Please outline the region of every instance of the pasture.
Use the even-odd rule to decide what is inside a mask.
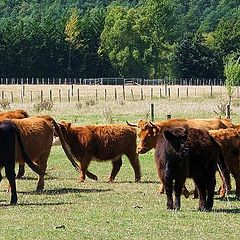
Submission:
[[[92,162],[89,170],[99,177],[97,182],[87,178],[83,184],[78,181],[78,174],[71,165],[60,146],[56,146],[52,148],[48,163],[45,190],[41,193],[35,193],[37,177],[28,167],[24,179],[17,180],[18,206],[8,206],[10,197],[6,192],[8,183],[5,177],[2,181],[0,191],[1,239],[98,239],[214,239],[239,239],[238,232],[240,225],[240,202],[234,199],[234,193],[230,192],[225,200],[219,199],[216,191],[214,205],[212,212],[197,212],[198,200],[193,200],[191,195],[188,199],[182,198],[182,208],[178,212],[166,210],[166,196],[156,194],[159,184],[153,157],[153,151],[140,156],[140,160],[142,172],[142,183],[135,183],[133,171],[127,158],[124,158],[124,162],[120,171],[116,178],[115,183],[107,183],[106,179],[111,170],[111,162]],[[150,104],[154,102],[155,110],[155,120],[165,119],[168,113],[173,117],[196,118],[205,118],[216,117],[215,111],[220,112],[220,106],[226,105],[227,99],[224,87],[220,87],[215,91],[213,96],[209,96],[209,89],[201,90],[201,94],[197,95],[197,91],[193,90],[193,95],[178,97],[160,97],[146,95],[142,101],[137,97],[122,98],[114,99],[114,89],[108,86],[109,97],[105,99],[103,86],[77,86],[83,94],[80,99],[74,98],[69,102],[67,97],[60,102],[55,98],[51,110],[36,111],[34,104],[40,100],[38,96],[32,102],[27,91],[40,91],[42,87],[49,89],[45,86],[27,86],[24,101],[19,98],[10,103],[11,109],[21,108],[27,111],[30,115],[49,114],[57,120],[68,120],[79,125],[113,123],[135,122],[139,119],[150,119]],[[232,119],[234,123],[240,123],[239,102],[237,94],[233,100]],[[6,92],[13,92],[18,96],[21,86],[0,86]],[[71,86],[56,86],[56,93],[60,87],[67,93]],[[187,183],[188,189],[193,189],[192,181],[188,179]],[[99,92],[98,101],[96,101],[96,88]],[[218,173],[216,190],[220,184]],[[150,93],[149,87],[145,87],[144,92]],[[131,86],[127,86],[125,90],[130,93]],[[232,181],[233,189],[235,189],[234,181]],[[141,92],[136,87],[135,92]],[[202,91],[207,94],[202,96]],[[160,89],[154,89],[157,93]]]

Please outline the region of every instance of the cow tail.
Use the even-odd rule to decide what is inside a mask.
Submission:
[[[66,142],[62,133],[61,128],[60,130],[59,126],[53,118],[51,120],[54,126],[55,130],[57,133],[61,142],[61,144],[65,153],[70,161],[72,165],[73,165],[76,170],[76,171],[80,172],[80,168],[78,164],[77,163],[78,161],[74,155],[73,155],[69,146]]]
[[[228,176],[229,176],[229,173],[228,168],[225,162],[221,146],[219,145],[218,145],[220,150],[219,153],[219,159],[218,157],[217,167],[221,176],[222,179],[225,186],[226,194],[228,193],[228,187],[230,184],[230,180]]]
[[[27,154],[24,147],[21,136],[20,135],[19,131],[16,126],[15,128],[15,132],[17,137],[18,144],[20,148],[22,155],[23,159],[27,164],[30,168],[38,174],[40,175],[43,174],[39,167],[33,162],[31,160]]]

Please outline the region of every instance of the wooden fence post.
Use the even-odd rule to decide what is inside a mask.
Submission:
[[[40,100],[42,103],[43,99],[43,90],[41,90],[40,95]]]
[[[140,92],[141,96],[141,100],[143,100],[144,99],[143,94],[143,89],[141,88]]]
[[[62,101],[61,90],[60,88],[59,90],[59,101],[61,102]]]
[[[117,99],[117,89],[115,87],[115,102]]]
[[[97,103],[98,99],[98,93],[96,88],[95,93],[95,100]]]
[[[226,106],[226,118],[229,118],[230,120],[230,106],[229,102]]]
[[[79,103],[80,99],[80,91],[81,90],[77,89],[77,100]]]
[[[151,121],[154,121],[154,105],[155,104],[151,103],[150,114],[151,112]]]
[[[72,101],[71,100],[70,93],[70,89],[68,89],[68,102]]]

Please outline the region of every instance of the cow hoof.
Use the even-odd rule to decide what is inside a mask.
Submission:
[[[38,188],[37,187],[36,192],[39,193],[43,192],[43,188]]]

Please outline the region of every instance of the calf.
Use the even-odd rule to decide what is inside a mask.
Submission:
[[[158,138],[156,146],[155,158],[157,167],[164,171],[164,179],[163,183],[166,190],[167,200],[167,209],[180,209],[180,197],[184,183],[187,177],[193,178],[198,190],[199,196],[199,210],[211,210],[213,206],[214,191],[216,182],[215,175],[217,164],[219,164],[221,171],[226,172],[227,170],[222,154],[221,148],[215,140],[211,137],[207,131],[199,129],[190,128],[187,126],[176,128],[170,128],[163,131],[163,135]],[[173,187],[175,192],[175,201],[173,202],[172,192],[173,194]]]
[[[5,167],[6,176],[9,182],[11,189],[11,199],[10,204],[16,204],[17,202],[16,184],[15,179],[15,162],[16,142],[18,144],[22,158],[28,165],[32,170],[39,174],[41,174],[41,170],[31,161],[27,154],[23,145],[23,144],[19,131],[13,122],[6,120],[1,122],[0,123],[0,168]],[[0,182],[2,179],[1,173],[0,172]]]
[[[136,131],[134,128],[124,125],[102,125],[74,126],[70,123],[62,121],[59,124],[61,128],[64,138],[66,142],[70,147],[72,152],[80,162],[81,173],[80,177],[80,181],[85,181],[86,173],[89,177],[90,172],[86,171],[92,159],[102,161],[111,160],[113,166],[112,171],[108,178],[109,183],[114,180],[121,167],[122,163],[122,155],[126,155],[130,161],[135,173],[135,181],[140,181],[140,166],[138,156],[136,152],[136,137],[137,139]],[[93,173],[91,178],[98,179]]]

